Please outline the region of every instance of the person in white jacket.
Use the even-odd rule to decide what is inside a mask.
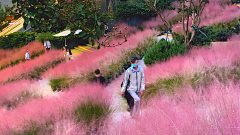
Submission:
[[[125,77],[124,79],[122,88],[121,93],[122,96],[127,98],[129,106],[130,114],[131,116],[136,113],[137,114],[141,113],[140,112],[140,98],[142,94],[145,89],[145,77],[143,68],[137,64],[138,62],[138,61],[137,57],[133,56],[130,61],[131,61],[131,67],[127,69],[126,74],[125,72]],[[128,93],[131,96],[127,96]],[[130,99],[132,98],[133,100]]]
[[[27,50],[25,54],[25,58],[26,60],[30,60],[30,54],[28,50]]]

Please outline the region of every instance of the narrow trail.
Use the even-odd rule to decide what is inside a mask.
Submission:
[[[35,92],[34,90],[34,94],[36,94],[40,96],[46,97],[53,96],[57,96],[61,93],[59,92],[54,92],[49,84],[50,83],[50,79],[42,79],[44,80],[40,80],[38,81],[39,85],[39,87]]]
[[[111,116],[112,124],[114,124],[114,125],[121,121],[123,119],[131,119],[130,113],[127,111],[128,105],[127,107],[127,102],[125,100],[121,95],[121,88],[120,86],[123,80],[125,73],[125,71],[123,74],[106,87],[105,90],[107,90],[113,96],[111,97],[112,101],[111,106],[110,106],[112,110],[113,111]],[[146,67],[143,61],[144,60],[139,60],[138,65],[142,66],[144,68]]]

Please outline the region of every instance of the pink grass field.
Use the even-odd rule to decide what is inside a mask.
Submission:
[[[0,49],[0,66],[8,64],[12,63],[10,62],[12,61],[24,59],[25,57],[26,50],[29,50],[30,52],[30,57],[31,55],[31,54],[36,53],[42,50],[44,50],[44,47],[42,43],[40,42],[30,42],[30,43],[26,45],[21,48],[9,49],[3,50],[5,49]]]
[[[228,88],[217,83],[215,83],[208,89],[204,89],[204,91],[210,91],[202,95],[195,92],[190,88],[182,88],[173,96],[162,96],[161,98],[157,97],[153,98],[146,106],[142,108],[142,116],[135,119],[126,119],[117,124],[116,127],[111,129],[109,134],[143,134],[150,135],[155,134],[174,135],[178,135],[182,134],[186,135],[201,134],[209,134],[213,135],[224,134],[240,134],[239,125],[240,127],[240,107],[239,109],[240,99],[239,86],[230,85]]]
[[[154,31],[147,29],[142,32],[137,32],[136,34],[132,35],[129,37],[127,42],[120,46],[116,47],[108,47],[104,48],[103,46],[100,50],[94,50],[93,52],[89,52],[87,51],[83,53],[74,60],[72,61],[63,62],[53,69],[48,70],[43,76],[45,78],[49,78],[60,77],[66,75],[70,76],[72,75],[76,75],[79,73],[85,73],[90,71],[94,71],[95,69],[99,68],[104,65],[108,64],[112,61],[116,61],[120,59],[121,57],[121,53],[122,51],[137,47],[138,43],[139,42],[143,41],[146,37],[153,36],[154,32]],[[119,41],[120,43],[124,41],[124,39],[118,39],[112,41],[111,44],[117,44]]]
[[[238,7],[236,6],[228,5],[224,5],[224,8],[220,5],[218,0],[210,0],[210,3],[207,4],[203,11],[201,18],[201,22],[199,26],[199,27],[203,26],[207,26],[219,23],[225,23],[230,21],[234,19],[239,17],[240,15],[240,11]],[[174,28],[173,26],[173,32],[179,33],[183,34],[182,27],[182,23],[178,23]],[[189,29],[191,29],[192,22],[190,18],[189,25]]]
[[[12,67],[9,67],[0,71],[0,82],[3,82],[8,80],[8,78],[12,78],[21,75],[22,73],[26,73],[34,69],[34,67],[38,67],[43,65],[47,63],[48,62],[50,62],[62,57],[64,56],[62,54],[61,56],[61,51],[57,50],[52,50],[48,53],[46,53],[33,60],[30,60],[23,63],[18,64]]]
[[[172,96],[166,96],[156,97],[149,101],[146,106],[142,109],[142,116],[133,120],[126,119],[115,125],[106,126],[108,134],[179,134],[218,134],[222,132],[227,134],[232,133],[239,133],[238,129],[240,117],[238,116],[239,112],[239,87],[232,84],[226,87],[216,82],[212,86],[207,89],[203,89],[203,91],[207,91],[204,95],[200,95],[194,91],[191,87],[181,88],[177,89],[177,93]],[[2,110],[0,117],[0,121],[5,121],[0,124],[1,128],[7,130],[12,129],[27,122],[24,121],[32,120],[41,123],[48,121],[54,121],[59,126],[63,126],[69,130],[71,130],[67,133],[78,133],[80,130],[76,123],[68,117],[63,120],[60,116],[63,108],[69,112],[77,105],[85,101],[87,96],[94,97],[100,95],[100,99],[110,101],[108,96],[100,94],[104,89],[93,85],[83,86],[79,85],[66,92],[61,93],[59,97],[46,98],[29,101],[24,105],[18,107],[12,111],[6,111]],[[228,66],[233,62],[240,59],[236,52],[239,52],[236,42],[230,42],[225,44],[213,43],[212,48],[202,48],[197,50],[193,50],[188,54],[184,56],[178,56],[165,63],[155,64],[154,66],[145,68],[146,84],[155,83],[150,81],[151,78],[161,78],[165,77],[169,74],[181,73],[186,70],[192,72],[190,69],[194,68],[201,69],[205,67],[218,66]],[[62,131],[56,127],[57,133]],[[122,78],[120,78],[115,81],[121,82]],[[73,128],[68,127],[70,123]],[[176,61],[181,61],[182,65]],[[126,122],[130,123],[127,127]],[[168,69],[163,72],[162,69]],[[119,89],[116,85],[114,88]]]
[[[89,98],[92,101],[99,103],[107,103],[110,101],[108,95],[105,90],[101,87],[96,85],[87,85],[83,86],[79,85],[73,88],[70,88],[70,90],[62,93],[57,97],[45,98],[34,99],[21,106],[20,106],[15,109],[11,111],[2,110],[0,114],[0,127],[3,134],[7,132],[9,130],[17,129],[25,124],[31,120],[40,124],[51,121],[56,122],[61,120],[61,116],[64,112],[63,109],[69,113],[71,113],[67,111],[73,111],[74,107],[75,108],[82,103],[86,102]]]
[[[0,88],[0,104],[1,104],[6,101],[9,101],[14,100],[18,97],[16,96],[20,96],[21,92],[28,91],[32,91],[38,88],[39,86],[39,84],[37,83],[31,83],[30,81],[26,80],[22,80],[22,81],[10,83],[5,85],[1,85]]]
[[[205,67],[211,68],[209,67],[214,66],[230,66],[233,62],[238,61],[240,60],[240,56],[239,51],[240,51],[239,42],[231,41],[233,42],[213,42],[211,48],[205,47],[198,49],[193,49],[187,54],[186,54],[171,58],[170,61],[158,63],[151,66],[146,67],[145,69],[146,82],[147,84],[155,82],[159,77],[162,78],[173,76],[176,74],[191,74],[197,72],[201,72],[202,68]]]

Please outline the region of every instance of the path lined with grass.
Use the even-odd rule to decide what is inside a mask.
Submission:
[[[124,118],[129,119],[131,118],[130,114],[127,110],[128,106],[126,101],[121,95],[121,84],[124,78],[125,74],[125,71],[121,76],[106,87],[105,89],[112,94],[112,99],[111,108],[113,112],[111,116],[111,117],[113,124],[117,124],[119,122]],[[139,60],[138,65],[142,66],[144,68],[146,67],[143,61],[144,60]]]

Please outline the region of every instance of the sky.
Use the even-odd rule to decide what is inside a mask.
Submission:
[[[12,6],[12,0],[0,0],[1,4],[2,2],[2,7],[4,7],[4,5]]]

